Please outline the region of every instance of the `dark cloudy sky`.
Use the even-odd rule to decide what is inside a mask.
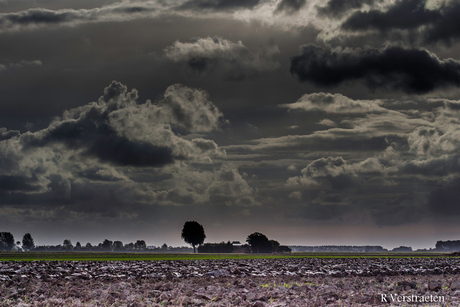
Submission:
[[[11,231],[18,240],[28,231],[38,244],[57,244],[68,238],[75,241],[97,243],[106,238],[127,243],[143,238],[150,245],[186,245],[180,238],[181,228],[186,220],[196,220],[204,226],[209,242],[243,240],[255,230],[284,244],[313,245],[338,244],[433,247],[437,240],[460,239],[460,22],[460,1],[440,0],[79,0],[0,0],[0,231]]]

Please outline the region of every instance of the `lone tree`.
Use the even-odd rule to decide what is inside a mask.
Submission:
[[[34,248],[35,246],[34,241],[30,233],[26,233],[23,237],[22,242],[23,248],[27,250],[30,250]]]
[[[185,242],[190,244],[192,245],[194,249],[194,253],[196,253],[196,245],[200,245],[203,244],[204,240],[206,237],[203,226],[198,223],[199,222],[193,221],[187,221],[184,225],[182,232],[181,237]]]
[[[246,241],[250,246],[251,244],[251,249],[253,253],[271,253],[272,251],[272,244],[265,235],[262,234],[258,232],[255,232],[247,237]]]

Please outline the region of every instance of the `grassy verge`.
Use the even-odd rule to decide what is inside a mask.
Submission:
[[[150,260],[154,261],[163,260],[207,260],[230,259],[269,259],[292,258],[428,258],[435,258],[448,256],[446,254],[440,253],[335,253],[331,252],[327,253],[312,252],[304,253],[276,254],[195,254],[143,253],[96,252],[0,252],[0,261],[32,261],[37,260],[60,261],[119,261]]]

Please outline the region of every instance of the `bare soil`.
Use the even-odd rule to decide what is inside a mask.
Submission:
[[[62,261],[0,262],[0,306],[228,306],[454,306],[460,306],[460,260],[456,258],[407,258],[395,259],[373,258],[321,259],[304,258],[298,259],[205,260],[175,261],[116,261],[106,262],[84,261]]]

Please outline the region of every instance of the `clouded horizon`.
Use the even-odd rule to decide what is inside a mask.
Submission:
[[[142,238],[149,245],[187,245],[179,238],[184,221],[195,220],[203,225],[209,242],[243,240],[256,230],[286,245],[381,245],[389,249],[402,245],[418,248],[433,248],[437,240],[460,240],[460,27],[460,1],[446,0],[327,0],[121,0],[0,0],[0,231],[11,231],[17,240],[29,231],[37,244],[58,244],[67,239],[84,244],[102,242],[105,238],[129,243]]]

